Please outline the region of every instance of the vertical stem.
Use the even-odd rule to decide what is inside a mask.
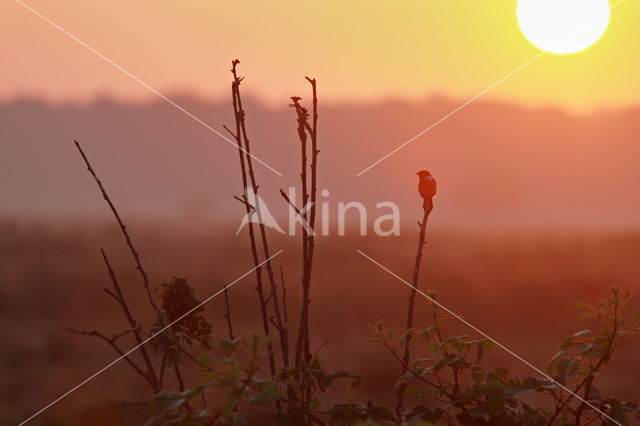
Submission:
[[[307,227],[303,225],[302,230],[302,266],[303,268],[301,280],[302,288],[302,301],[295,352],[295,363],[297,371],[297,380],[301,396],[301,412],[305,412],[309,393],[306,367],[309,361],[307,348],[308,334],[308,308],[309,290],[308,285],[309,281],[308,277],[309,253],[309,233]],[[306,109],[299,104],[300,97],[292,97],[293,104],[291,106],[295,108],[297,117],[297,130],[300,143],[301,153],[301,171],[300,175],[302,192],[301,209],[297,211],[303,221],[307,223],[309,211],[306,209],[309,197],[307,187],[307,137],[306,128],[308,115]]]
[[[185,390],[185,385],[183,377],[181,371],[177,362],[175,362],[174,365],[174,370],[179,387],[180,392],[184,392]],[[185,401],[183,405],[190,413],[192,410],[191,406],[188,401]]]
[[[238,77],[236,70],[236,65],[240,62],[236,61],[232,70],[234,80],[236,83],[236,95],[238,102],[238,110],[240,113],[240,130],[239,137],[241,134],[244,144],[244,153],[246,157],[247,165],[247,169],[251,183],[252,190],[256,197],[256,201],[255,210],[258,217],[258,222],[262,244],[262,248],[264,256],[267,261],[265,265],[267,270],[267,274],[271,288],[271,297],[273,300],[273,308],[275,315],[275,324],[279,334],[280,340],[280,347],[282,354],[283,363],[285,367],[289,367],[289,351],[287,339],[283,332],[282,325],[282,315],[280,311],[280,303],[278,300],[278,295],[277,286],[271,262],[271,253],[267,236],[266,228],[262,219],[262,213],[260,210],[260,203],[257,202],[258,196],[258,186],[253,168],[253,163],[251,155],[251,147],[245,124],[245,117],[246,115],[242,106],[242,99],[240,96],[240,83],[242,79]]]
[[[224,317],[226,318],[228,330],[229,338],[232,342],[235,339],[233,329],[231,315],[230,306],[227,288],[226,286],[223,286],[224,294],[225,309],[225,313]]]
[[[309,321],[309,313],[311,274],[313,262],[315,243],[315,228],[316,210],[317,188],[317,159],[319,151],[318,149],[317,130],[318,113],[317,112],[317,93],[316,80],[306,77],[312,87],[312,126],[310,131],[312,156],[310,168],[311,172],[311,188],[310,195],[311,199],[310,216],[310,220],[309,224],[312,231],[308,240],[309,247],[308,251],[307,292],[307,306],[306,329],[306,348],[307,358],[310,354]]]
[[[262,278],[262,269],[259,265],[261,264],[258,254],[253,224],[250,220],[248,224],[252,256],[254,263],[257,283],[256,288],[260,306],[264,334],[267,341],[267,345],[269,365],[272,376],[275,375],[276,369],[270,336],[269,318],[267,308],[267,303],[265,299]],[[250,205],[248,201],[246,190],[248,183],[243,144],[241,134],[241,116],[243,113],[239,106],[239,89],[238,91],[239,80],[235,72],[236,66],[240,61],[234,60],[232,63],[232,72],[234,76],[234,80],[232,83],[232,100],[236,130],[234,136],[236,140],[240,160],[242,179],[245,209],[248,216],[252,214]]]
[[[239,130],[238,137],[241,137],[244,145],[244,152],[246,160],[247,170],[253,192],[256,198],[255,213],[257,214],[264,258],[268,260],[265,264],[270,285],[275,319],[275,325],[279,334],[283,363],[286,368],[289,364],[288,347],[287,340],[282,331],[282,320],[277,293],[277,286],[274,275],[271,261],[269,260],[271,256],[266,233],[266,228],[263,221],[258,200],[258,191],[259,187],[256,180],[250,152],[250,143],[247,132],[245,122],[245,112],[243,108],[240,93],[240,83],[242,79],[237,76],[236,67],[239,61],[235,60],[233,64],[232,72],[234,77],[239,122]]]
[[[303,411],[305,411],[312,396],[311,382],[306,368],[312,360],[310,345],[310,339],[309,322],[311,278],[315,240],[316,201],[317,193],[317,156],[319,152],[317,136],[317,99],[316,80],[306,77],[312,87],[313,107],[312,125],[309,124],[309,115],[306,108],[301,105],[299,97],[292,97],[292,106],[296,108],[297,120],[297,129],[301,147],[301,172],[300,176],[302,189],[302,219],[309,225],[309,229],[303,225],[302,236],[302,259],[303,266],[302,285],[303,289],[302,304],[296,349],[296,366],[299,370],[298,379],[301,388]],[[311,160],[310,164],[307,156],[308,146],[308,136],[311,140]]]
[[[418,223],[420,229],[417,249],[412,280],[412,288],[409,295],[407,313],[406,330],[410,330],[413,326],[416,293],[417,294],[419,276],[425,242],[426,228],[430,210],[425,209],[422,221]],[[397,399],[396,410],[396,416],[400,422],[404,421],[404,394],[407,384],[400,385],[396,392]],[[404,347],[403,362],[405,372],[409,367],[412,333],[409,332],[406,336]]]

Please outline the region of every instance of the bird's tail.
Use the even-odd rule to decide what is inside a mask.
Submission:
[[[423,207],[424,211],[428,214],[429,213],[433,210],[433,200],[431,199],[424,199],[423,203]]]

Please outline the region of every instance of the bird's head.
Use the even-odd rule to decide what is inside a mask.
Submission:
[[[422,170],[416,173],[415,174],[419,176],[420,180],[421,179],[432,176],[430,172],[426,170]]]

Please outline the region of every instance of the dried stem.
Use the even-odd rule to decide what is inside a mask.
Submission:
[[[242,140],[246,162],[246,169],[254,195],[257,200],[259,186],[257,183],[253,167],[250,146],[250,142],[246,128],[245,120],[246,114],[243,108],[242,101],[240,94],[240,84],[242,80],[237,74],[237,64],[240,62],[236,59],[233,63],[232,71],[234,79],[238,113],[237,120],[240,124],[237,134]],[[289,353],[287,336],[283,333],[282,316],[277,295],[277,286],[271,261],[267,260],[265,265],[271,289],[271,295],[273,302],[275,325],[279,335],[284,368],[289,367]],[[256,201],[254,208],[257,215],[264,259],[270,259],[271,255],[266,232],[266,228],[262,219],[260,208],[260,203]],[[244,200],[248,201],[246,194]]]
[[[282,289],[282,293],[283,315],[283,321],[284,331],[288,336],[288,324],[287,301],[287,295],[285,279],[282,265],[280,267],[280,274]]]
[[[307,280],[307,298],[306,341],[306,350],[308,357],[310,353],[309,323],[308,319],[309,313],[310,294],[311,276],[314,256],[315,240],[316,201],[317,197],[317,159],[319,151],[317,137],[317,123],[318,119],[317,106],[317,91],[316,80],[308,77],[305,77],[310,83],[312,87],[312,126],[310,130],[312,156],[310,168],[311,170],[311,188],[310,195],[311,199],[310,216],[309,224],[312,231],[309,236],[308,241],[309,246],[308,251]]]
[[[143,341],[138,324],[129,307],[116,275],[110,263],[105,251],[102,248],[100,251],[111,281],[115,293],[106,288],[105,291],[113,297],[119,303],[126,318],[133,332],[136,342],[141,345],[140,350],[147,369],[147,374],[153,384],[154,390],[159,391],[159,382],[157,379],[156,373],[147,350],[145,346],[141,344]]]
[[[245,162],[245,150],[243,147],[243,139],[241,135],[242,129],[242,124],[244,113],[241,109],[240,102],[239,86],[241,79],[237,76],[236,67],[239,62],[237,59],[232,62],[232,73],[234,77],[232,84],[232,102],[234,113],[234,117],[236,128],[235,134],[229,130],[235,137],[238,148],[241,170],[243,190],[243,197],[246,213],[248,216],[252,214],[252,208],[247,199],[246,191],[248,186],[247,169]],[[255,269],[257,285],[256,286],[260,307],[264,334],[267,341],[267,346],[269,365],[272,376],[275,375],[276,369],[270,337],[269,315],[265,298],[262,277],[262,268],[259,266],[261,262],[259,257],[253,223],[250,220],[248,224],[251,249]],[[247,156],[248,160],[251,157]]]
[[[93,409],[85,413],[80,424],[84,425],[89,417],[98,413],[116,408],[121,408],[126,409],[139,415],[143,417],[143,418],[147,418],[147,414],[144,410],[148,404],[147,402],[138,403],[118,402],[112,402],[105,406]]]
[[[80,330],[72,328],[67,328],[67,331],[86,336],[96,337],[103,341],[113,348],[118,355],[123,356],[125,361],[132,367],[134,371],[143,377],[155,391],[157,391],[156,387],[149,375],[142,370],[143,369],[127,356],[124,356],[125,352],[117,345],[116,341],[121,337],[134,331],[131,329],[114,335],[110,338],[96,330]]]
[[[232,342],[235,339],[233,330],[230,306],[228,294],[226,286],[223,286],[224,294],[225,310],[225,314],[222,316],[226,319],[228,330],[229,338]]]
[[[153,299],[148,276],[141,263],[140,257],[139,253],[134,246],[131,238],[118,212],[100,180],[91,165],[87,157],[81,147],[77,140],[74,142],[86,165],[88,170],[96,182],[105,200],[109,206],[122,232],[126,242],[136,263],[136,267],[143,279],[144,286],[146,290],[149,302],[156,312],[158,308]]]
[[[429,216],[431,210],[425,209],[422,222],[417,222],[420,230],[412,280],[412,287],[408,300],[407,315],[406,330],[411,330],[413,326],[415,302],[418,286],[419,276],[422,260],[424,246],[426,241],[426,228]],[[396,416],[401,423],[404,419],[404,393],[408,385],[404,384],[399,386],[396,392],[397,401],[396,408]],[[412,333],[409,331],[406,336],[402,361],[405,373],[408,365],[409,366],[411,347]]]
[[[177,362],[173,364],[174,370],[180,391],[183,392],[185,391],[185,385],[183,377],[180,368],[179,364]],[[192,408],[188,400],[183,403],[183,407],[189,411],[190,413],[192,410]]]
[[[298,333],[295,351],[295,361],[301,393],[303,408],[308,405],[312,396],[311,385],[306,367],[312,360],[310,347],[309,316],[310,296],[315,234],[314,229],[316,214],[317,178],[317,156],[319,152],[317,136],[317,100],[316,81],[307,77],[312,87],[313,125],[309,124],[309,115],[307,109],[300,104],[301,97],[293,97],[291,106],[295,109],[297,117],[297,131],[300,143],[301,155],[301,168],[302,206],[299,210],[281,189],[280,193],[283,197],[309,227],[303,225],[302,236],[302,260],[303,272],[301,280],[302,286],[302,303]],[[310,138],[311,144],[311,160],[309,165],[308,152],[308,142]]]

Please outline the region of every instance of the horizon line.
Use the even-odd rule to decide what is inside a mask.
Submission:
[[[68,107],[89,108],[97,104],[106,103],[122,106],[148,106],[162,103],[151,96],[141,96],[129,97],[107,92],[94,94],[86,97],[70,96],[63,99],[55,96],[24,92],[24,93],[6,96],[0,96],[0,106],[5,106],[28,102],[41,104],[56,108]],[[589,115],[607,112],[620,112],[640,108],[640,101],[633,101],[618,103],[613,102],[585,107],[576,107],[552,101],[526,101],[518,100],[504,96],[494,95],[475,102],[482,105],[500,105],[517,106],[526,110],[555,110],[570,115]],[[369,107],[395,103],[416,106],[437,103],[453,104],[464,95],[456,95],[439,92],[434,92],[421,96],[410,96],[398,94],[387,94],[370,97],[354,97],[325,98],[324,107],[340,108],[347,107]],[[168,97],[175,99],[187,99],[198,103],[209,104],[225,104],[230,102],[227,95],[203,95],[191,90],[175,89],[168,92]],[[248,92],[245,96],[250,103],[256,104],[263,109],[278,110],[288,108],[288,98],[283,98],[281,103],[255,92]]]

